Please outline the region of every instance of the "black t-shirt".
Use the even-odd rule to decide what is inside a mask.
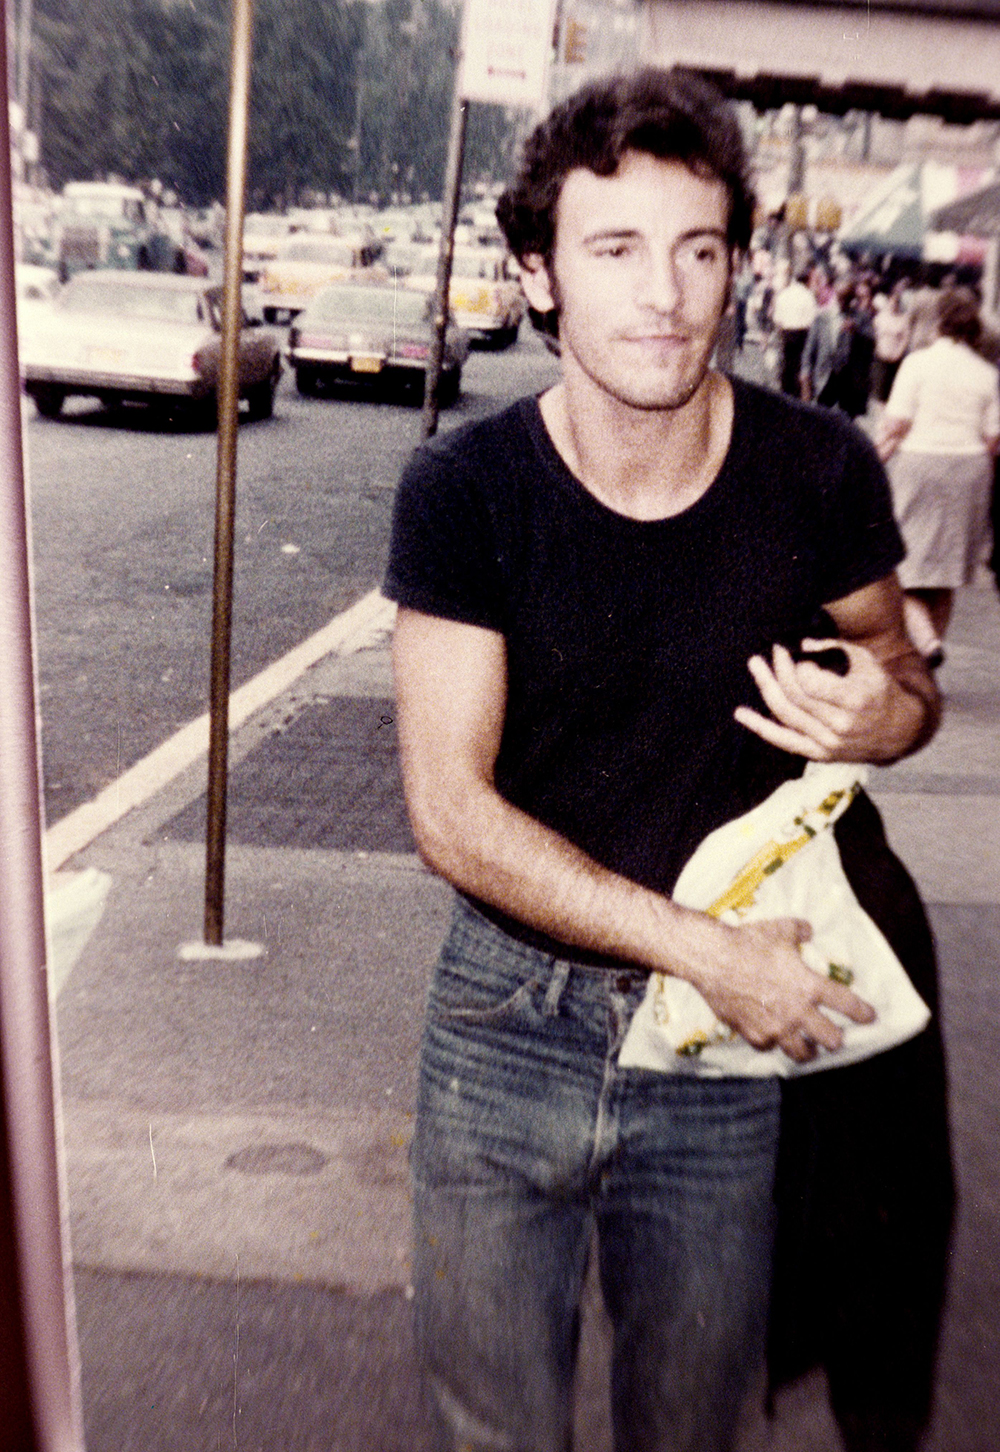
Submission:
[[[731,445],[717,478],[701,498],[681,514],[651,522],[633,520],[604,506],[572,475],[549,438],[536,399],[523,399],[494,418],[464,427],[419,449],[404,474],[397,497],[385,594],[408,608],[497,631],[506,638],[509,698],[495,778],[500,795],[568,838],[601,864],[645,886],[669,893],[684,863],[707,833],[764,798],[779,781],[801,774],[804,759],[771,748],[732,719],[736,704],[762,705],[746,664],[749,656],[828,628],[821,607],[889,574],[904,556],[882,467],[864,435],[834,414],[734,380],[735,408]]]

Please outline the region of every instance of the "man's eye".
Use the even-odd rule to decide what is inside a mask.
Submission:
[[[628,244],[624,242],[604,244],[596,249],[596,254],[598,257],[619,258],[626,256],[630,250]]]

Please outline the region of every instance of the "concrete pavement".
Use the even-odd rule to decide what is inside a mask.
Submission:
[[[112,877],[104,915],[60,992],[58,1008],[67,1161],[89,1452],[226,1449],[418,1452],[430,1443],[408,1346],[407,1156],[424,985],[448,916],[448,890],[414,858],[397,779],[387,617],[336,647],[246,718],[234,734],[230,787],[226,935],[262,943],[262,956],[238,962],[182,961],[178,950],[202,931],[204,760],[196,759],[66,861],[67,871],[94,866]],[[949,702],[944,730],[922,754],[872,777],[891,840],[922,886],[939,944],[961,1204],[931,1452],[988,1452],[999,1444],[993,1402],[1000,1364],[993,1328],[999,1292],[1000,1176],[994,1144],[1000,1119],[1000,1063],[992,1045],[1000,1008],[996,945],[1000,938],[1000,733],[1000,603],[987,579],[961,593],[941,681]],[[820,1378],[811,1378],[783,1396],[775,1425],[749,1428],[745,1452],[839,1452]],[[579,1452],[609,1452],[610,1437],[603,1393],[608,1337],[595,1297],[586,1316],[578,1414]]]

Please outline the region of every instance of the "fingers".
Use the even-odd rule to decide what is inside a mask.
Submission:
[[[789,1057],[798,1063],[808,1063],[816,1056],[817,1050],[816,1044],[803,1033],[799,1031],[795,1031],[788,1034],[777,1042],[777,1046]]]
[[[831,754],[814,740],[812,736],[785,726],[749,708],[740,706],[735,709],[734,716],[737,721],[762,739],[792,754],[819,761],[831,759]]]
[[[795,662],[786,647],[775,645],[770,665],[761,655],[752,656],[747,664],[770,716],[741,705],[733,714],[739,723],[773,745],[794,754],[819,761],[868,759],[873,729],[880,726],[886,707],[888,676],[869,651],[853,642],[810,639],[802,641],[805,648],[815,650],[835,646],[848,655],[849,671],[842,677],[809,661]]]
[[[822,747],[832,749],[851,724],[851,716],[844,706],[831,700],[831,692],[842,700],[845,693],[845,679],[834,675],[811,662],[795,663],[784,647],[774,646],[772,667],[760,657],[751,657],[748,666],[768,708],[779,722],[810,736]]]
[[[845,985],[830,979],[820,978],[821,991],[817,1001],[827,1007],[859,1024],[868,1024],[876,1020],[877,1015],[874,1008]]]

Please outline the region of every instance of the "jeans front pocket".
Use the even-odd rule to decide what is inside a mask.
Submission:
[[[427,1019],[443,1024],[497,1026],[539,1016],[541,999],[552,973],[553,958],[510,937],[467,903],[459,898],[452,926],[432,980]]]

